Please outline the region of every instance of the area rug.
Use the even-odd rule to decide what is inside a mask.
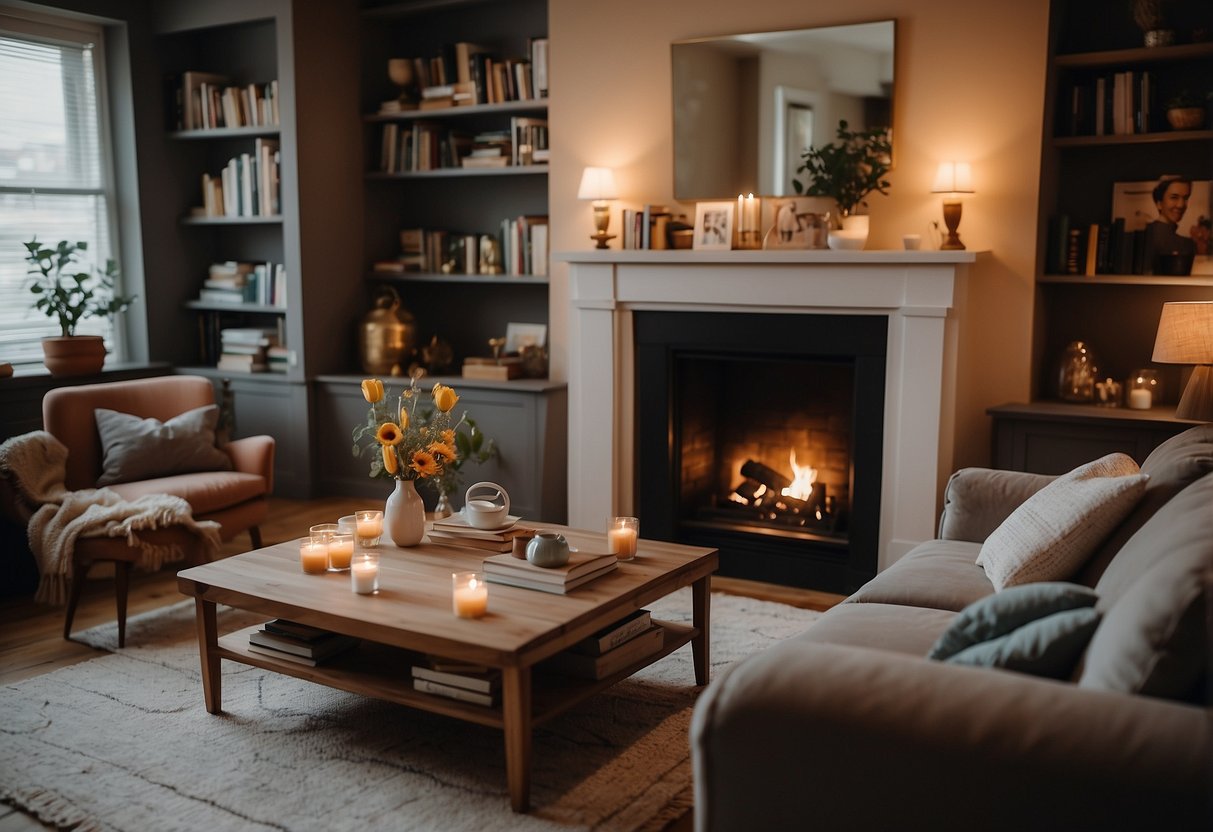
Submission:
[[[327,830],[658,830],[690,807],[691,775],[687,730],[697,694],[689,645],[535,730],[530,814],[516,816],[509,807],[501,732],[385,703],[232,662],[223,661],[223,715],[210,715],[204,709],[191,601],[130,619],[126,649],[117,649],[114,624],[87,630],[77,638],[112,653],[0,689],[0,799],[62,829],[85,830]],[[773,603],[714,593],[711,622],[712,673],[805,629],[819,614]],[[652,605],[655,618],[689,621],[691,601],[688,589]],[[246,613],[220,607],[220,632],[257,621]]]

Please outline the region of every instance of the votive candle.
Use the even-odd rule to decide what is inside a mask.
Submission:
[[[639,529],[639,522],[637,517],[614,517],[609,521],[607,533],[608,552],[616,555],[618,560],[625,561],[635,559],[637,552]]]
[[[1150,390],[1146,389],[1131,389],[1128,394],[1128,406],[1130,409],[1143,410],[1147,410],[1151,408],[1152,404],[1152,394]]]
[[[369,552],[363,552],[353,559],[350,566],[351,588],[354,593],[363,595],[376,593],[379,588],[380,562],[378,554]]]
[[[332,536],[327,545],[328,556],[329,560],[328,568],[333,571],[343,571],[350,568],[354,548],[353,535],[337,533]]]
[[[321,574],[327,571],[329,560],[327,544],[313,541],[309,539],[300,543],[300,558],[303,571],[308,574]]]
[[[378,545],[382,531],[383,512],[379,510],[360,510],[355,513],[356,533],[359,543],[369,547]]]
[[[478,618],[486,615],[488,602],[488,588],[482,574],[478,572],[457,572],[452,574],[453,598],[453,613],[460,618]]]

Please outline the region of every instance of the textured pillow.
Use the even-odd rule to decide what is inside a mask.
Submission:
[[[1050,582],[1031,584],[1010,588],[981,599],[965,607],[956,617],[930,650],[928,658],[942,660],[947,659],[975,645],[1000,638],[1032,622],[1062,612],[1095,606],[1098,597],[1093,590],[1077,584]]]
[[[1024,583],[1065,580],[1073,576],[1103,539],[1115,528],[1141,497],[1148,479],[1129,456],[1115,453],[1081,466],[1053,481],[1027,499],[986,539],[977,561],[985,570],[996,590]]]
[[[219,415],[218,407],[212,404],[183,413],[163,423],[153,418],[145,418],[101,408],[95,409],[95,417],[103,451],[103,472],[96,482],[99,487],[112,484],[201,471],[228,470],[232,468],[230,457],[215,445],[215,430]]]
[[[1213,474],[1209,474],[1183,491],[1155,514],[1126,544],[1113,563],[1146,567],[1123,591],[1121,581],[1130,577],[1127,572],[1117,577],[1110,568],[1100,586],[1107,582],[1115,593],[1086,656],[1079,686],[1207,703],[1209,690],[1202,691],[1201,677],[1209,675],[1212,645],[1205,618],[1213,587]],[[1100,607],[1109,600],[1101,596]]]
[[[1003,668],[1033,675],[1057,679],[1069,679],[1099,623],[1100,613],[1092,606],[1055,613],[1028,623],[1000,637],[971,646],[946,659],[947,663],[975,666]]]

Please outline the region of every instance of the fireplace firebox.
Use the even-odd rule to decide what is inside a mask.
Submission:
[[[887,327],[885,316],[841,315],[798,316],[782,314],[636,311],[634,323],[636,357],[637,499],[645,536],[719,548],[722,574],[841,593],[851,592],[877,572]]]

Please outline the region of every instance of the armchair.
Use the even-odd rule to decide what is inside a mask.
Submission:
[[[215,403],[212,381],[198,376],[167,376],[155,378],[57,388],[48,392],[43,399],[44,429],[69,448],[64,485],[70,490],[94,488],[103,470],[103,451],[94,413],[97,407],[164,422],[190,410]],[[195,519],[219,522],[221,538],[224,542],[247,530],[253,549],[262,546],[258,525],[268,513],[268,500],[273,488],[274,438],[267,436],[252,436],[230,442],[221,448],[230,456],[233,470],[185,473],[105,486],[129,501],[147,494],[172,494],[189,502]],[[120,538],[81,538],[73,552],[73,574],[65,620],[64,637],[68,638],[82,586],[89,569],[99,560],[115,563],[120,647],[124,642],[127,582],[131,565],[139,555]],[[185,545],[190,560],[200,560],[196,543],[180,528],[168,528],[148,533],[149,540]]]

